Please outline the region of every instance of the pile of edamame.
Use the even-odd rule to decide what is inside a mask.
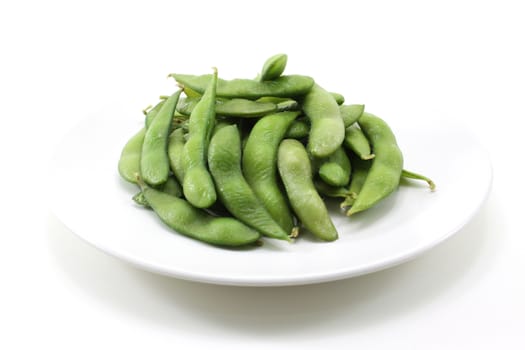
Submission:
[[[364,110],[361,104],[346,104],[343,95],[332,92],[319,85],[308,75],[284,75],[288,55],[278,54],[267,59],[256,78],[227,80],[219,78],[217,69],[206,75],[170,74],[179,87],[171,96],[162,96],[156,105],[145,109],[145,124],[124,146],[117,166],[122,179],[138,185],[139,191],[132,199],[137,203],[153,210],[164,223],[176,232],[210,244],[224,246],[239,246],[262,243],[263,237],[292,241],[304,234],[314,235],[319,241],[335,241],[339,236],[326,207],[326,200],[339,200],[341,209],[349,216],[371,208],[395,191],[400,185],[402,177],[427,181],[432,191],[435,186],[431,179],[403,168],[403,157],[392,130],[384,120]]]

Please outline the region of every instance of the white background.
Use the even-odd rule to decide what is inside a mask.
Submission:
[[[2,195],[0,258],[0,349],[72,348],[81,349],[248,348],[315,349],[319,348],[392,349],[523,349],[525,345],[525,232],[523,222],[523,168],[525,97],[524,11],[519,1],[397,1],[393,2],[279,1],[250,2],[216,1],[48,1],[1,2],[0,7],[0,147]],[[159,95],[171,92],[174,84],[164,77],[171,72],[201,73],[216,65],[224,78],[255,76],[265,58],[280,51],[289,55],[287,72],[312,75],[320,83],[344,94],[350,103],[366,103],[367,109],[391,121],[431,114],[466,125],[480,140],[492,157],[494,180],[491,194],[474,219],[456,235],[418,259],[391,269],[344,281],[299,287],[251,288],[216,286],[177,280],[138,270],[87,245],[61,224],[49,209],[48,163],[59,140],[81,119],[117,102],[132,105],[138,113]]]

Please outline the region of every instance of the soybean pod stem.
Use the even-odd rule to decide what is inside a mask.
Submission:
[[[427,182],[429,186],[431,191],[434,191],[436,187],[434,181],[427,177],[423,175],[404,169],[403,169],[402,173],[402,177],[412,179],[421,180]]]

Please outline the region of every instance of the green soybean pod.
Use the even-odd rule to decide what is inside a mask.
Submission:
[[[180,184],[183,183],[185,171],[182,156],[183,151],[185,142],[184,137],[184,132],[183,128],[177,128],[171,133],[169,137],[168,148],[168,155],[171,169]]]
[[[337,231],[329,215],[328,211],[324,202],[315,188],[312,177],[312,171],[308,154],[302,143],[293,139],[286,139],[281,142],[278,151],[278,169],[286,191],[289,200],[294,212],[305,227],[313,234],[321,240],[330,241],[335,241],[338,237]]]
[[[136,174],[140,172],[140,160],[144,138],[147,129],[143,128],[129,139],[123,148],[119,159],[118,166],[118,170],[121,177],[127,181],[132,183],[136,183]]]
[[[348,191],[352,194],[341,203],[341,207],[347,207],[351,206],[354,202],[358,194],[360,193],[365,181],[372,163],[372,160],[364,160],[360,158],[353,153],[350,153],[350,161],[352,165],[352,173],[350,183],[348,187]]]
[[[221,116],[232,117],[251,118],[260,117],[275,112],[278,108],[277,104],[269,102],[259,102],[251,100],[238,98],[234,98],[232,99],[217,99],[216,106],[216,114]],[[190,115],[192,111],[198,103],[200,99],[191,98],[187,98],[178,104],[177,111],[185,115]]]
[[[218,79],[217,88],[217,97],[256,99],[266,96],[287,97],[291,98],[304,95],[312,88],[314,81],[311,77],[299,75],[284,75],[274,80],[259,82],[252,79],[236,79],[230,80]],[[174,78],[177,82],[194,90],[199,93],[203,93],[213,76],[209,74],[199,76],[173,73],[169,75]]]
[[[287,131],[286,138],[290,138],[299,139],[306,138],[309,134],[310,130],[310,126],[308,122],[307,118],[302,118],[295,120]],[[344,118],[345,122],[346,124],[346,118],[345,120]],[[355,120],[351,122],[355,122]]]
[[[183,167],[185,171],[183,182],[183,190],[185,198],[193,205],[199,208],[206,208],[211,206],[216,200],[216,192],[213,180],[207,168],[207,151],[209,142],[215,123],[216,88],[217,86],[218,73],[215,68],[213,77],[199,102],[193,110],[189,119],[189,137],[184,146],[183,151]]]
[[[178,90],[167,99],[147,129],[145,135],[141,154],[140,165],[140,173],[145,182],[151,185],[158,185],[165,182],[168,178],[170,167],[167,152],[168,138],[171,128],[172,119],[175,108],[182,90]]]
[[[277,153],[278,147],[286,132],[291,124],[300,113],[301,112],[282,112],[265,116],[258,121],[253,127],[247,139],[242,156],[242,169],[246,180],[256,195],[277,223],[287,232],[292,232],[293,226],[293,216],[286,199],[281,190],[278,183],[277,158]]]
[[[272,56],[266,60],[264,64],[261,72],[257,79],[259,81],[267,81],[276,79],[281,76],[284,71],[286,67],[287,61],[287,55],[281,53]]]
[[[266,236],[290,241],[290,237],[272,217],[250,187],[243,175],[241,167],[241,144],[240,135],[236,125],[224,126],[215,132],[210,142],[208,154],[208,162],[210,170],[217,187],[218,196],[220,200],[232,215],[241,221],[259,231]]]
[[[332,186],[344,186],[348,184],[350,179],[351,169],[351,164],[345,151],[343,147],[339,147],[334,153],[327,157],[319,160],[320,162],[318,173],[321,179],[328,184]]]
[[[326,157],[335,152],[342,145],[345,135],[345,130],[339,107],[332,96],[324,89],[317,84],[315,84],[304,98],[303,103],[303,110],[310,121],[310,132],[307,147],[309,153],[318,158]]]
[[[358,122],[363,131],[370,141],[376,155],[372,162],[371,166],[363,186],[351,208],[346,214],[349,215],[368,209],[389,195],[398,188],[403,168],[403,158],[402,153],[397,144],[395,136],[386,122],[378,117],[369,113],[364,112]]]
[[[158,113],[166,101],[166,99],[161,99],[155,106],[147,111],[144,111],[144,112],[146,116],[145,120],[145,124],[146,128],[148,128],[152,122],[155,117]]]
[[[295,120],[294,120],[288,129],[285,135],[286,138],[300,139],[305,138],[309,135],[310,127],[306,119],[299,119]]]
[[[277,111],[278,106],[276,104],[268,102],[266,103],[258,102],[251,100],[239,98],[233,98],[231,99],[225,99],[220,101],[217,105],[217,114],[224,116],[240,117],[247,118],[260,117]]]
[[[230,217],[216,217],[209,214],[204,211],[193,206],[185,200],[162,192],[148,186],[143,182],[139,180],[143,196],[147,203],[165,224],[177,232],[195,239],[211,244],[223,246],[241,246],[253,243],[259,239],[260,235],[257,231]]]
[[[362,104],[354,104],[350,105],[341,105],[340,108],[340,112],[344,122],[345,128],[347,128],[356,122],[361,116],[364,111],[365,106]]]
[[[347,149],[352,151],[356,154],[362,159],[366,160],[374,158],[375,156],[371,149],[369,140],[360,128],[355,124],[351,124],[345,131],[344,145]]]

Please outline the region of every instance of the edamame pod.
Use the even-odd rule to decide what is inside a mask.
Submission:
[[[141,154],[140,165],[140,173],[145,182],[151,185],[158,185],[164,183],[168,178],[170,167],[167,152],[168,138],[171,128],[172,119],[175,109],[177,103],[182,90],[178,90],[167,99],[147,129],[145,135]]]
[[[169,136],[168,149],[168,155],[171,169],[173,173],[181,185],[183,183],[185,171],[183,162],[182,157],[185,141],[184,136],[184,131],[181,127],[173,131]]]
[[[274,114],[268,115],[260,119],[253,127],[246,141],[242,158],[242,169],[246,180],[256,195],[277,223],[287,232],[292,232],[293,226],[293,216],[286,199],[278,185],[277,160],[277,153],[278,147],[286,132],[290,125],[299,114],[299,112],[281,112]]]
[[[284,230],[272,217],[261,202],[257,197],[244,177],[241,168],[241,144],[240,135],[236,125],[229,125],[221,128],[215,132],[210,142],[208,154],[208,162],[210,170],[217,187],[219,199],[233,216],[267,236],[279,239],[290,240],[290,238]]]
[[[234,98],[257,99],[264,96],[289,97],[301,96],[307,93],[313,85],[314,81],[311,77],[299,75],[289,75],[285,76],[281,76],[275,80],[260,82],[250,79],[218,80],[217,89],[217,97]],[[169,75],[174,78],[177,82],[198,92],[203,93],[212,78],[211,74],[197,76],[195,75],[179,74],[173,73]]]
[[[371,159],[375,157],[374,153],[372,153],[369,141],[363,132],[356,124],[353,124],[347,128],[346,128],[345,132],[344,145],[347,149],[352,151],[362,159],[365,160]]]
[[[318,173],[321,179],[328,184],[332,186],[343,186],[347,185],[350,179],[351,168],[351,164],[345,151],[342,147],[339,147],[334,153],[327,157],[319,160],[320,163]]]
[[[392,193],[398,187],[403,167],[403,156],[397,144],[396,138],[387,123],[378,117],[366,112],[364,112],[358,122],[363,131],[366,135],[372,146],[376,155],[372,162],[371,166],[363,186],[351,208],[346,214],[349,215],[368,209]]]
[[[185,200],[173,196],[154,189],[148,186],[143,182],[139,180],[143,196],[148,204],[165,224],[179,233],[210,244],[225,246],[240,246],[252,243],[259,239],[260,235],[257,231],[230,217],[215,217],[208,214],[203,210],[194,207]]]
[[[218,71],[215,69],[208,86],[199,102],[193,110],[189,119],[189,137],[183,148],[183,167],[185,172],[183,182],[183,190],[185,198],[193,205],[199,208],[206,208],[212,205],[216,200],[216,190],[211,176],[207,167],[207,151],[209,142],[215,123],[216,87],[217,87]]]
[[[364,110],[364,105],[360,104],[353,104],[351,105],[343,105],[339,106],[340,112],[344,123],[345,129],[356,122],[362,114]],[[299,139],[308,136],[310,129],[309,124],[301,120],[296,120],[290,127],[286,137]]]
[[[259,102],[251,100],[238,98],[231,99],[217,99],[216,106],[216,114],[221,116],[250,118],[259,117],[272,113],[278,110],[277,104],[269,102]],[[197,98],[187,98],[185,99],[181,99],[177,107],[177,111],[185,115],[190,115],[193,110],[200,100]]]
[[[284,72],[287,62],[287,54],[277,54],[272,56],[266,60],[263,66],[261,74],[257,78],[258,81],[267,81],[277,79]]]
[[[364,107],[366,107],[362,104],[354,104],[350,105],[342,105],[340,106],[340,110],[341,116],[343,120],[345,128],[347,128],[356,122],[361,116],[364,111]]]
[[[288,129],[285,136],[287,138],[301,139],[307,137],[309,133],[310,127],[306,120],[305,120],[301,118],[301,119],[294,120]]]
[[[144,138],[147,129],[143,128],[129,139],[125,145],[121,153],[118,164],[118,170],[121,177],[127,181],[132,183],[136,183],[136,174],[140,172],[140,160]]]
[[[347,207],[351,206],[354,202],[358,194],[360,193],[365,181],[372,163],[372,160],[363,160],[353,153],[350,153],[350,161],[352,165],[352,173],[350,183],[348,187],[348,190],[352,195],[347,198],[341,203],[341,207]]]
[[[342,144],[345,136],[344,124],[340,112],[339,107],[330,93],[315,83],[310,91],[305,97],[303,103],[303,110],[310,121],[310,133],[307,145],[308,151],[315,157],[326,157],[335,152]]]
[[[166,99],[161,99],[154,107],[146,111],[146,109],[144,112],[146,116],[145,120],[145,124],[146,128],[148,128],[153,120],[160,110],[166,101]]]
[[[322,240],[331,241],[338,239],[338,233],[330,217],[324,201],[319,195],[313,183],[310,161],[306,150],[302,144],[298,141],[293,139],[286,139],[281,142],[278,151],[278,169],[286,191],[289,200],[293,210],[304,226],[313,234]]]

